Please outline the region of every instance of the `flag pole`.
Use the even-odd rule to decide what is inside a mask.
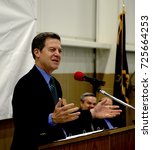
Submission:
[[[125,11],[125,5],[124,0],[122,0],[122,6],[123,14]]]

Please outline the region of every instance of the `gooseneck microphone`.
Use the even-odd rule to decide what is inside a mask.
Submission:
[[[134,109],[136,108],[131,105],[127,103],[126,103],[123,101],[111,95],[105,91],[103,90],[99,90],[99,92],[109,97],[115,101],[121,104],[134,110],[136,110]]]
[[[85,81],[90,83],[94,86],[96,87],[103,86],[105,85],[105,81],[99,80],[98,80],[95,78],[86,76],[85,74],[79,71],[77,72],[75,72],[74,75],[74,79],[80,81]]]

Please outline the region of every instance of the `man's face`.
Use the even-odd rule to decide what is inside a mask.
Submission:
[[[36,59],[36,64],[44,70],[49,74],[51,74],[54,70],[58,69],[60,63],[61,57],[61,43],[58,39],[48,38],[47,38],[45,42],[45,45],[41,52],[37,49],[36,48],[34,52],[36,57],[35,61]]]
[[[96,97],[91,96],[87,96],[83,99],[84,100],[80,102],[80,106],[82,110],[89,110],[95,107],[97,100],[96,102]]]

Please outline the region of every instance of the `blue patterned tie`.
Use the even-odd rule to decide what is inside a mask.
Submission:
[[[50,86],[50,90],[54,101],[55,103],[55,105],[58,101],[58,98],[55,84],[53,77],[51,77],[49,82]]]

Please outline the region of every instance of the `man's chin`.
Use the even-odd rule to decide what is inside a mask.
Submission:
[[[57,65],[55,65],[51,68],[53,68],[53,70],[57,70],[59,66]]]

